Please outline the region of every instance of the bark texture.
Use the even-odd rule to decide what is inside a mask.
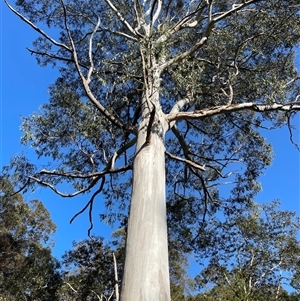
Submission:
[[[121,301],[132,301],[136,300],[141,301],[170,301],[170,295],[167,234],[165,184],[164,131],[163,113],[159,111],[155,115],[155,120],[151,128],[151,135],[150,143],[146,143],[147,127],[149,130],[149,120],[151,113],[140,123],[136,152],[133,169],[133,186],[127,236],[124,272],[122,282],[121,297]]]

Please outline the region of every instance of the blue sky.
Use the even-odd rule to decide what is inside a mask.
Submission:
[[[20,116],[27,116],[37,110],[39,106],[48,101],[47,88],[54,81],[57,75],[56,70],[49,67],[45,68],[38,66],[35,59],[25,48],[32,46],[32,41],[37,37],[36,33],[8,10],[5,4],[1,2],[1,20],[0,77],[0,119],[0,166],[7,165],[12,156],[24,150],[29,153],[31,152],[21,147],[20,142],[21,133],[20,128],[21,121]],[[300,178],[299,174],[300,164],[300,155],[297,149],[290,142],[287,127],[274,131],[265,133],[268,141],[273,144],[275,156],[272,166],[267,169],[261,179],[263,190],[257,197],[257,201],[265,202],[280,198],[282,204],[282,208],[300,212]],[[70,225],[69,221],[75,213],[83,207],[88,200],[87,196],[74,199],[63,199],[57,196],[49,190],[39,189],[31,195],[26,196],[27,200],[36,198],[44,202],[58,228],[55,236],[56,244],[54,255],[59,257],[65,251],[71,248],[72,241],[86,238],[89,226],[87,214],[83,214]],[[94,211],[95,224],[93,234],[108,236],[109,228],[103,224],[97,223],[97,208],[101,203],[101,199],[98,199]],[[300,114],[293,122],[300,129]],[[300,55],[298,55],[296,67],[300,68]],[[299,133],[296,132],[294,139],[299,142]]]

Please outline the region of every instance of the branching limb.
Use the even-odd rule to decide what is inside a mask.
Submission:
[[[130,24],[129,24],[125,18],[120,12],[113,4],[110,0],[105,0],[105,1],[117,16],[119,19],[135,37],[136,36],[142,37],[140,33],[133,29]]]
[[[177,161],[182,162],[190,166],[200,170],[202,171],[206,171],[205,166],[203,165],[199,165],[192,161],[187,159],[181,158],[170,153],[171,152],[165,151],[166,155],[172,159],[176,160]]]
[[[133,4],[136,17],[137,23],[137,27],[134,29],[136,33],[137,32],[141,29],[142,25],[144,22],[144,20],[141,20],[141,15],[140,11],[137,6],[138,6],[137,0],[133,0]]]
[[[103,297],[103,295],[100,296],[93,290],[90,291],[94,294],[95,294],[99,301],[102,301]]]
[[[89,55],[90,67],[88,72],[87,79],[88,84],[90,83],[91,79],[92,78],[90,78],[94,70],[94,62],[92,56],[93,39],[94,35],[97,31],[100,25],[100,19],[98,16],[98,20],[96,25],[90,37],[89,42]]]
[[[98,177],[99,178],[106,174],[111,173],[116,173],[120,172],[125,171],[131,168],[131,165],[126,165],[122,167],[118,168],[114,168],[114,163],[117,158],[136,143],[137,138],[135,136],[134,138],[130,140],[127,144],[123,145],[118,151],[116,151],[112,157],[108,162],[106,166],[103,170],[99,172],[95,172],[87,174],[74,173],[55,171],[57,170],[52,170],[52,171],[44,169],[37,174],[42,175],[59,176],[61,177],[77,179],[85,179],[94,178]]]
[[[212,11],[212,7],[213,1],[208,1],[208,19],[206,27],[204,31],[201,39],[197,42],[188,50],[174,57],[160,66],[162,70],[170,66],[178,63],[184,59],[185,58],[191,55],[201,48],[206,42],[208,39],[215,25],[215,24],[219,22],[245,7],[257,2],[261,1],[263,0],[252,0],[248,1],[243,1],[242,5],[234,6],[233,5],[232,9],[214,18],[213,19]],[[174,29],[171,30],[171,31],[167,33],[159,39],[158,40],[157,42],[162,42],[168,39],[168,37],[172,35],[174,31]]]
[[[180,100],[176,102],[174,106],[172,108],[169,114],[175,114],[179,112],[180,112],[180,111],[184,106],[190,102],[191,98],[191,96],[187,96],[187,97]],[[169,123],[169,129],[172,129],[175,124],[175,121]]]
[[[117,151],[115,153],[109,162],[108,162],[106,170],[114,170],[114,163],[115,159],[119,157],[120,155],[124,153],[136,143],[137,139],[135,136],[134,138],[130,140],[127,144],[124,145]]]
[[[73,50],[66,45],[58,42],[54,39],[52,38],[41,29],[34,24],[11,6],[7,1],[8,0],[4,0],[4,1],[11,11],[13,12],[26,23],[32,27],[32,28],[43,36],[53,44],[66,50],[70,52]]]
[[[100,177],[95,177],[93,181],[86,187],[73,193],[71,193],[67,194],[60,191],[53,185],[34,176],[31,176],[28,178],[40,184],[41,185],[49,188],[57,194],[62,197],[74,197],[85,192],[86,192],[95,186]]]
[[[47,52],[37,51],[29,48],[25,48],[32,54],[34,54],[44,56],[50,57],[48,58],[53,59],[70,63],[74,63],[74,60],[72,59],[67,58],[58,56]],[[85,68],[83,69],[88,69],[88,66],[84,65],[80,63],[79,62],[80,67]]]
[[[93,227],[92,211],[93,207],[93,203],[95,198],[102,190],[104,186],[105,180],[105,176],[103,176],[102,179],[102,181],[98,190],[94,193],[89,201],[85,206],[84,208],[74,215],[70,221],[70,223],[72,223],[76,217],[83,213],[89,206],[89,217],[90,227],[88,230],[88,235],[90,238],[90,233]]]
[[[251,103],[243,103],[217,106],[201,110],[190,112],[186,112],[170,113],[166,115],[166,118],[169,123],[173,121],[179,120],[194,119],[200,119],[213,116],[222,114],[227,113],[239,111],[246,110],[257,112],[281,111],[289,112],[296,111],[300,111],[300,102],[285,104],[280,104],[276,103],[270,104],[258,104],[250,102]]]
[[[49,188],[57,194],[63,197],[74,197],[85,192],[86,192],[95,186],[97,182],[107,174],[112,174],[126,171],[132,168],[131,164],[128,164],[122,167],[114,168],[114,163],[117,158],[136,143],[136,137],[124,145],[116,152],[114,154],[105,167],[102,171],[98,172],[94,172],[87,174],[64,172],[53,170],[48,170],[42,169],[37,175],[29,177],[27,183],[19,191],[23,190],[30,180],[32,180],[40,184]],[[49,176],[73,179],[93,179],[90,184],[86,187],[80,190],[76,191],[72,193],[64,193],[60,191],[53,185],[49,183],[38,178],[39,175],[47,175]]]
[[[115,125],[123,130],[127,131],[128,132],[134,132],[134,130],[132,126],[126,125],[107,110],[96,98],[92,92],[89,86],[89,82],[90,78],[85,78],[81,70],[79,62],[75,45],[74,41],[72,37],[71,32],[67,23],[67,13],[65,5],[62,0],[60,0],[61,4],[63,8],[64,15],[64,19],[65,27],[67,31],[69,40],[71,44],[73,57],[76,68],[77,71],[80,77],[85,91],[87,95],[90,100],[101,113],[110,121]],[[100,22],[98,18],[98,22],[96,26],[97,27]],[[91,65],[89,70],[91,70],[92,66]],[[94,32],[96,32],[95,29]]]

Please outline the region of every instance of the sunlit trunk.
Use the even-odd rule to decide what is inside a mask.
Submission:
[[[127,235],[124,272],[122,280],[121,297],[121,301],[170,301],[170,295],[167,234],[166,207],[165,187],[164,130],[164,118],[162,112],[158,110],[155,114],[155,120],[152,126],[149,145],[145,145],[150,113],[149,111],[142,120],[139,129],[137,145],[133,168],[133,187]]]

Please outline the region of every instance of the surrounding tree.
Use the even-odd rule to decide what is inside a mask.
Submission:
[[[210,226],[211,232],[206,234],[207,245],[202,254],[202,258],[206,258],[207,265],[197,277],[198,285],[202,290],[206,287],[214,287],[209,293],[210,297],[216,300],[242,300],[246,301],[265,300],[288,300],[296,295],[289,295],[281,288],[289,286],[292,290],[295,277],[300,269],[300,243],[297,238],[300,228],[300,218],[295,217],[296,213],[278,210],[278,201],[259,206],[255,204],[245,212],[230,216],[223,222],[212,220]]]
[[[65,253],[62,259],[63,270],[65,271],[64,284],[61,291],[61,295],[64,295],[66,300],[70,300],[65,296],[69,296],[71,300],[100,300],[104,299],[115,300],[116,295],[118,295],[118,288],[120,284],[117,280],[121,279],[121,275],[124,252],[124,248],[117,248],[115,251],[112,246],[105,244],[103,238],[97,237],[93,237],[90,239],[73,244],[73,249]],[[115,272],[119,273],[116,279]]]
[[[73,249],[68,251],[63,255],[61,264],[64,276],[63,284],[60,291],[60,295],[63,300],[74,300],[74,298],[81,300],[97,300],[101,299],[112,300],[117,300],[119,286],[122,273],[125,253],[124,251],[125,243],[125,233],[124,229],[120,229],[112,234],[112,239],[109,243],[105,243],[103,237],[95,237],[82,241],[73,243]],[[194,282],[187,274],[188,263],[185,252],[180,251],[183,249],[175,242],[170,242],[169,245],[171,297],[173,301],[182,301],[194,288]]]
[[[187,274],[188,265],[184,250],[177,242],[169,242],[171,297],[172,301],[219,301],[262,301],[266,300],[275,301],[298,301],[300,296],[297,292],[290,292],[293,287],[297,291],[296,279],[300,268],[300,243],[297,237],[300,227],[300,219],[296,217],[294,212],[278,210],[279,202],[273,202],[269,204],[259,205],[253,204],[243,212],[230,215],[222,222],[216,219],[210,221],[209,227],[210,231],[205,238],[207,246],[198,253],[206,266],[199,266],[199,274],[195,279],[191,279]],[[63,269],[67,272],[61,293],[66,301],[76,297],[80,300],[97,300],[104,298],[115,300],[114,290],[116,282],[112,253],[115,252],[118,264],[117,268],[119,280],[123,269],[124,245],[124,231],[120,230],[113,236],[118,238],[109,244],[104,244],[103,239],[97,237],[74,244],[73,250],[67,252],[63,257]],[[284,289],[289,287],[288,292]]]
[[[204,293],[199,294],[195,296],[190,296],[184,300],[191,301],[241,301],[248,300],[263,301],[267,300],[274,301],[299,301],[299,295],[293,293],[289,293],[281,287],[279,291],[276,289],[261,287],[260,291],[255,295],[247,298],[238,293],[235,289],[234,291],[231,286],[226,285],[220,286],[215,287],[209,291]],[[241,282],[237,281],[237,284],[241,285]]]
[[[6,179],[0,176],[0,284],[0,300],[5,301],[28,300],[57,300],[57,290],[60,285],[60,275],[58,270],[59,266],[58,262],[52,257],[49,243],[51,243],[51,237],[55,230],[55,226],[51,220],[48,212],[39,200],[34,200],[28,203],[23,201],[22,195],[14,192],[13,185]]]
[[[299,76],[294,65],[294,51],[300,36],[299,0],[220,0],[164,1],[160,0],[138,1],[103,0],[75,1],[17,0],[14,7],[4,0],[9,8],[40,35],[29,50],[42,66],[52,64],[58,68],[61,75],[49,89],[50,101],[37,113],[23,120],[23,142],[31,144],[39,157],[45,157],[51,162],[40,169],[23,157],[16,157],[12,162],[16,182],[28,187],[37,184],[49,187],[61,196],[70,197],[89,192],[92,196],[84,209],[92,210],[94,200],[101,192],[108,210],[100,216],[108,222],[118,221],[127,228],[125,264],[122,279],[121,300],[170,300],[166,207],[167,202],[170,236],[189,252],[200,250],[205,243],[202,239],[208,217],[219,211],[236,211],[249,202],[260,189],[258,178],[272,157],[271,147],[262,136],[262,129],[271,129],[287,124],[292,135],[292,118],[299,109]],[[66,183],[71,184],[74,190],[66,193],[65,189]],[[223,183],[229,183],[226,191],[218,189]],[[127,226],[128,207],[130,210]]]

